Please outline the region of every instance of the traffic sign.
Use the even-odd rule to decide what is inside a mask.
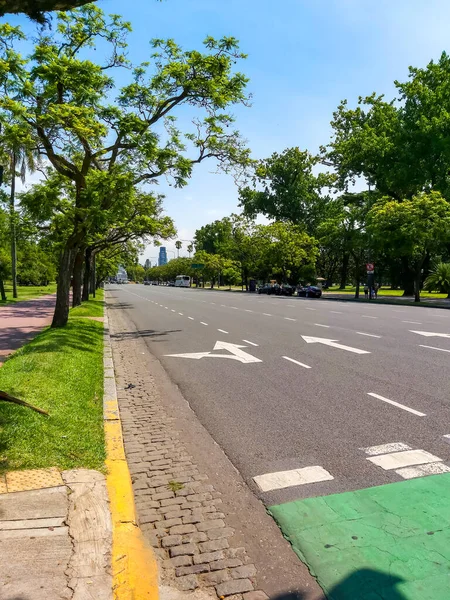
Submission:
[[[367,273],[373,273],[374,271],[374,263],[367,263],[366,266]]]
[[[193,264],[191,265],[193,269],[200,269],[204,268],[205,265],[203,264]]]

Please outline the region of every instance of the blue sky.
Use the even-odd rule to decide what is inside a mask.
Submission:
[[[239,39],[241,48],[249,57],[239,68],[250,78],[249,89],[253,96],[251,108],[238,107],[233,110],[239,128],[256,158],[262,158],[291,146],[297,146],[314,152],[329,140],[331,116],[341,99],[347,98],[352,105],[360,95],[367,95],[375,91],[391,98],[394,93],[393,80],[406,80],[409,65],[423,66],[446,50],[450,50],[450,2],[445,0],[299,0],[164,0],[160,3],[155,0],[101,0],[98,4],[103,10],[120,14],[132,23],[133,32],[129,39],[131,60],[138,62],[145,60],[151,52],[147,42],[154,37],[173,38],[186,49],[199,48],[206,35],[217,36],[230,35]],[[237,211],[237,190],[231,177],[215,175],[213,163],[198,166],[188,186],[179,190],[161,184],[160,191],[166,193],[165,210],[175,219],[180,239],[191,239],[196,229],[204,224]],[[157,256],[157,249],[149,246],[142,258]],[[21,17],[8,20],[22,23],[28,31],[30,27]],[[174,251],[174,242],[167,242],[168,251]]]

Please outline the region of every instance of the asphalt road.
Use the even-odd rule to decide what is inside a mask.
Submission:
[[[449,470],[450,460],[450,311],[431,308],[351,303],[139,285],[108,286],[111,294],[135,324],[148,346],[180,389],[199,419],[228,456],[257,495],[268,505],[304,498],[364,488],[420,475],[420,468],[407,466],[425,462],[424,474]],[[290,470],[279,490],[272,475],[262,480],[257,477]],[[395,452],[406,471],[390,468],[391,450]],[[410,453],[418,449],[434,456],[422,454],[413,460]],[[308,483],[296,481],[296,469]],[[194,353],[191,357],[169,355]],[[420,335],[417,331],[440,335]]]

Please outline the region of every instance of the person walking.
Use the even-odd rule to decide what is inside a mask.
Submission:
[[[364,288],[365,299],[368,299],[369,288],[367,283],[366,285],[365,283]]]

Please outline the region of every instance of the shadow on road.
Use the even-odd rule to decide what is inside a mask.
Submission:
[[[181,332],[181,329],[160,331],[147,329],[143,330],[124,332],[111,335],[111,338],[118,341],[124,340],[128,340],[142,338],[150,338],[156,341],[162,341],[155,338],[159,338],[168,336],[169,334]]]
[[[382,600],[408,600],[401,592],[396,589],[396,585],[405,581],[399,577],[371,569],[361,569],[356,571],[344,579],[332,588],[327,594],[323,596],[323,600],[371,600],[376,598]],[[288,592],[271,597],[270,600],[305,600],[310,596],[299,592]]]

